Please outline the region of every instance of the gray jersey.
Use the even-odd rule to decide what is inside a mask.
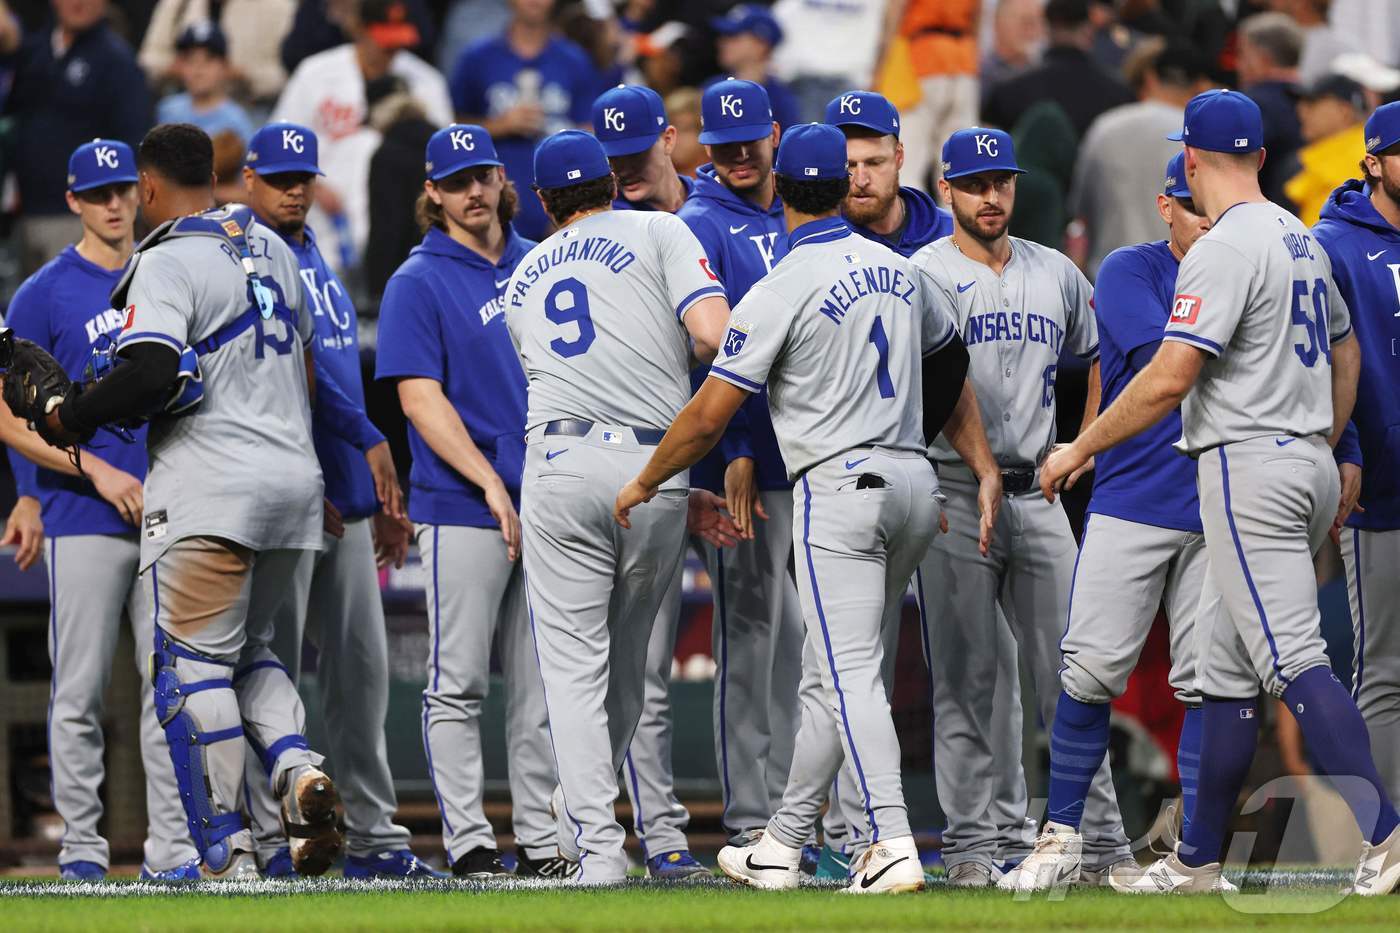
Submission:
[[[175,541],[195,535],[220,537],[257,550],[281,548],[320,549],[322,536],[322,474],[312,445],[304,350],[315,332],[295,258],[282,239],[254,223],[246,233],[254,265],[264,283],[277,288],[296,319],[296,329],[278,317],[259,322],[199,361],[205,396],[190,416],[155,418],[148,434],[149,471],[146,481],[141,563],[145,569]],[[228,243],[214,236],[184,236],[167,239],[140,256],[127,293],[127,316],[118,347],[158,342],[178,350],[208,338],[251,307],[247,277]]]
[[[1098,357],[1097,327],[1091,305],[1092,287],[1071,261],[1057,251],[1011,236],[1011,257],[999,276],[984,264],[965,257],[949,236],[923,247],[911,260],[928,272],[936,285],[935,294],[945,311],[956,319],[970,356],[968,375],[975,388],[992,452],[1003,467],[1037,465],[1053,445],[1056,434],[1055,386],[1058,361],[1064,347],[1087,361]],[[931,454],[940,462],[954,462],[961,459],[942,435],[931,446]]]
[[[795,231],[787,254],[770,273],[754,285],[734,309],[726,339],[710,374],[754,393],[767,384],[775,434],[791,478],[850,449],[876,445],[899,450],[923,451],[921,357],[947,345],[955,333],[952,320],[939,311],[932,284],[913,263],[883,245],[853,234],[843,222],[817,221]]]
[[[709,268],[703,248],[688,227],[675,216],[661,212],[609,211],[587,217],[545,239],[520,261],[506,291],[506,322],[529,381],[527,428],[564,418],[666,429],[690,397],[688,335],[681,321],[689,307],[709,295],[723,295],[722,285]]]
[[[1163,339],[1185,342],[1209,354],[1197,382],[1182,404],[1183,436],[1176,446],[1192,456],[1208,448],[1270,434],[1329,435],[1332,427],[1330,344],[1350,334],[1349,309],[1333,283],[1330,259],[1300,220],[1275,204],[1261,202],[1236,204],[1225,212],[1182,260],[1176,283],[1176,295]]]

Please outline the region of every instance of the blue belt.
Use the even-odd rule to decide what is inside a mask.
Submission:
[[[545,436],[564,436],[585,437],[594,429],[595,422],[578,419],[563,419],[546,423],[544,430]],[[628,428],[633,434],[637,443],[644,446],[654,446],[660,443],[666,432],[662,429],[633,427]]]

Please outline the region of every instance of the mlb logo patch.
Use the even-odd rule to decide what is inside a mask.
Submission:
[[[569,170],[566,174],[566,178],[569,180],[573,180],[577,179],[581,177],[581,170],[577,169]]]
[[[1248,146],[1249,142],[1247,138],[1235,138],[1234,143],[1236,148],[1244,148]]]
[[[1170,317],[1170,322],[1180,324],[1195,324],[1200,310],[1202,302],[1199,297],[1185,294],[1178,294],[1174,299],[1172,311]]]
[[[814,177],[818,175],[818,168],[814,167],[804,167],[804,175],[807,176]]]
[[[618,445],[622,445],[624,438],[620,433],[611,431],[603,431],[601,434],[601,439],[603,443]]]
[[[846,262],[851,265],[860,264],[861,261],[859,255],[852,253],[847,253],[842,255]]]
[[[735,356],[740,352],[745,344],[750,327],[742,323],[736,323],[728,329],[724,344],[726,356]]]

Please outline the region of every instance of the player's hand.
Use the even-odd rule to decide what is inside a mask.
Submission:
[[[725,501],[718,496],[706,490],[692,489],[689,497],[687,519],[687,528],[688,532],[701,538],[715,547],[733,547],[742,536],[730,516],[724,512]]]
[[[384,441],[365,451],[365,457],[373,477],[377,497],[385,514],[395,519],[404,519],[404,499],[388,442]]]
[[[765,520],[769,519],[758,495],[754,460],[749,457],[741,457],[729,462],[724,475],[725,505],[739,537],[750,540],[754,538],[754,514]]]
[[[1075,485],[1082,476],[1092,471],[1095,466],[1095,461],[1093,457],[1089,457],[1082,465],[1073,471],[1063,485],[1061,489],[1066,490],[1073,489]]]
[[[940,534],[947,534],[949,530],[949,522],[945,511],[940,508],[938,527]]]
[[[323,531],[338,539],[343,537],[345,530],[343,517],[336,506],[328,498],[323,500]]]
[[[993,470],[979,480],[978,497],[979,519],[979,551],[983,557],[988,555],[1003,496],[1003,487],[1001,473]]]
[[[1334,542],[1340,544],[1340,532],[1353,511],[1366,511],[1358,503],[1362,485],[1363,470],[1357,464],[1343,463],[1338,466],[1341,485],[1338,511],[1330,533]]]
[[[27,571],[41,555],[44,537],[44,529],[41,519],[41,509],[39,501],[31,496],[22,496],[17,501],[9,516],[0,539],[0,546],[16,545],[15,563],[21,571]]]
[[[629,514],[631,509],[652,499],[659,490],[655,487],[643,487],[638,480],[634,479],[623,487],[616,498],[614,510],[614,518],[618,525],[625,529],[631,529]]]
[[[84,471],[101,497],[117,509],[123,520],[136,527],[140,527],[144,505],[142,482],[132,475],[114,467],[94,456],[88,456],[83,461]]]
[[[1081,451],[1076,444],[1056,445],[1040,467],[1040,485],[1042,493],[1049,502],[1054,502],[1056,493],[1061,487],[1064,480],[1087,463],[1091,462],[1092,458]]]
[[[509,559],[514,562],[520,555],[522,533],[520,520],[509,493],[503,483],[498,479],[496,483],[485,490],[486,504],[499,525],[507,550]]]
[[[412,525],[407,519],[396,518],[379,511],[372,517],[371,532],[375,550],[376,566],[381,569],[392,564],[396,569],[403,568],[412,535]]]

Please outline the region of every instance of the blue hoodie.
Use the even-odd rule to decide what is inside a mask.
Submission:
[[[1331,258],[1334,281],[1348,305],[1363,358],[1353,421],[1358,433],[1364,470],[1360,504],[1366,511],[1353,513],[1347,525],[1368,530],[1400,530],[1400,379],[1391,349],[1400,334],[1400,318],[1395,317],[1400,306],[1400,232],[1382,217],[1369,200],[1369,190],[1358,180],[1350,180],[1332,192],[1312,232]]]
[[[694,189],[678,214],[701,242],[712,268],[724,284],[728,302],[733,309],[757,281],[764,277],[787,252],[788,240],[782,204],[777,197],[766,211],[732,192],[718,178],[711,163],[699,168]],[[765,391],[748,397],[716,450],[690,471],[693,485],[721,491],[723,468],[732,460],[746,456],[754,458],[757,484],[761,490],[791,489],[774,434]],[[694,378],[697,387],[709,370],[699,367]]]
[[[367,518],[376,512],[379,506],[373,477],[363,453],[386,439],[367,416],[359,353],[357,312],[350,297],[321,254],[311,229],[306,227],[302,243],[288,237],[282,237],[297,259],[304,288],[309,296],[315,330],[313,349],[317,386],[312,425],[313,442],[325,480],[325,495],[346,519]]]
[[[876,233],[867,227],[852,224],[851,228],[862,236],[890,247],[902,256],[910,257],[926,244],[952,234],[954,225],[952,216],[949,212],[938,206],[931,196],[915,188],[902,186],[899,192],[905,207],[905,222],[891,237]]]
[[[474,442],[502,479],[518,509],[525,448],[527,381],[505,323],[503,294],[517,264],[535,244],[510,231],[501,260],[494,264],[437,229],[433,227],[389,280],[381,303],[376,378],[428,378],[440,382],[446,399],[453,405]],[[499,527],[486,505],[483,491],[438,456],[410,422],[408,430],[413,460],[410,476],[409,518],[419,523],[481,527]]]

